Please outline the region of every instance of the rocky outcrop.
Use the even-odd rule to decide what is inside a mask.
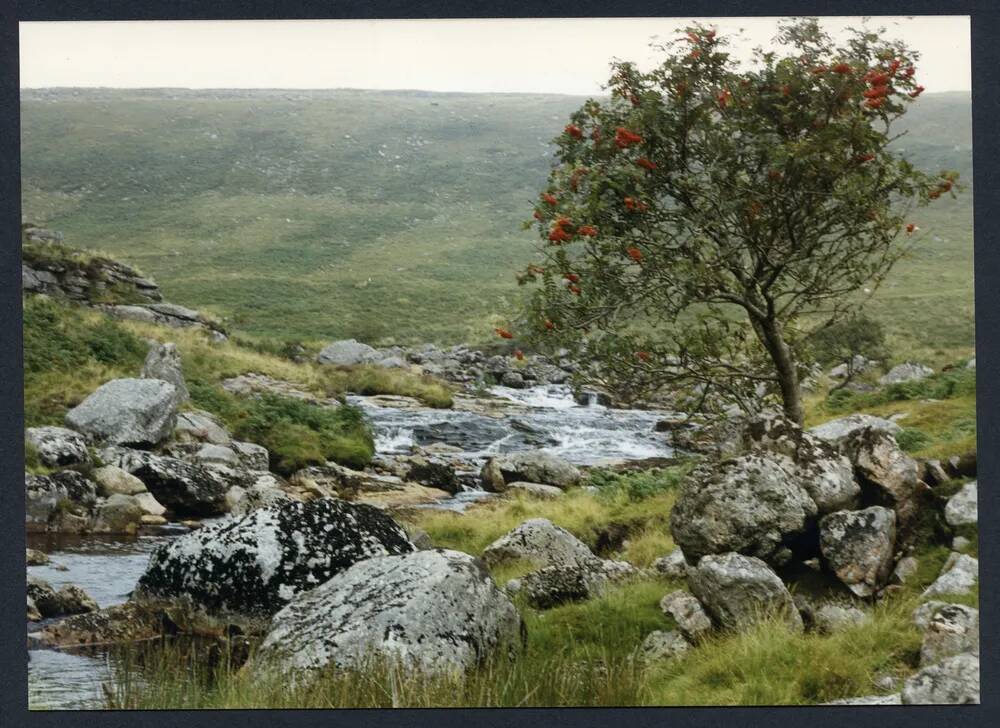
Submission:
[[[879,379],[879,383],[883,386],[914,381],[919,381],[925,379],[933,374],[934,370],[924,365],[911,362],[905,362],[894,367],[885,375]]]
[[[902,693],[902,704],[980,704],[980,667],[978,654],[965,653],[948,658],[938,663],[924,668],[906,680]]]
[[[118,467],[139,479],[159,503],[169,508],[177,514],[184,516],[205,516],[220,515],[226,511],[225,494],[231,484],[217,473],[204,467],[188,463],[176,458],[157,455],[152,453],[121,448],[109,448],[100,453],[103,460]]]
[[[356,564],[316,588],[298,595],[272,619],[269,631],[250,667],[253,674],[269,673],[306,674],[331,667],[359,669],[375,658],[399,663],[406,669],[428,674],[449,675],[463,672],[500,651],[518,649],[523,638],[522,622],[510,599],[496,586],[482,563],[461,552],[438,549],[366,560]]]
[[[564,489],[578,484],[582,476],[580,470],[564,459],[541,450],[535,450],[490,457],[483,466],[481,473],[482,486],[487,491],[500,493],[505,491],[507,484],[514,482],[530,482],[553,486]]]
[[[482,555],[483,561],[490,566],[517,561],[527,561],[540,568],[551,566],[586,566],[594,562],[597,558],[585,544],[563,528],[556,526],[546,519],[529,519],[486,547]]]
[[[145,379],[118,379],[109,381],[97,389],[82,402],[68,412],[65,419],[67,426],[83,434],[96,443],[137,447],[152,447],[166,440],[173,432],[176,422],[176,388],[171,384],[161,380]]]
[[[175,387],[175,402],[178,407],[190,398],[183,373],[180,356],[174,343],[155,343],[151,347],[146,357],[140,374],[140,378],[166,381]]]
[[[307,503],[292,501],[259,508],[244,516],[217,522],[163,544],[151,556],[148,568],[139,581],[132,599],[165,611],[182,629],[199,633],[219,633],[233,625],[246,632],[261,632],[272,615],[298,594],[312,589],[359,561],[369,558],[410,552],[414,548],[401,528],[388,516],[374,508],[331,499],[320,499]]]
[[[210,334],[214,342],[225,341],[227,337],[224,330],[217,322],[195,310],[175,304],[167,303],[153,303],[134,305],[125,304],[103,305],[97,306],[109,315],[120,319],[133,320],[175,328],[191,328],[204,330]]]
[[[886,508],[875,506],[859,511],[840,511],[827,515],[820,520],[820,548],[824,559],[834,573],[853,593],[863,597],[871,596],[886,583],[892,570],[895,541],[895,514]]]
[[[87,442],[78,432],[61,427],[51,426],[26,428],[25,438],[35,449],[42,464],[54,468],[82,465],[88,463],[90,459]]]
[[[790,555],[786,542],[806,530],[808,524],[817,514],[817,506],[799,480],[790,474],[780,461],[767,455],[751,454],[718,463],[700,466],[684,479],[676,504],[671,512],[670,525],[673,538],[692,563],[704,556],[735,551],[776,563],[785,562]]]
[[[353,339],[333,342],[322,349],[317,357],[317,363],[339,366],[352,366],[364,364],[373,364],[384,358],[380,352],[367,344],[361,343]]]
[[[774,614],[783,619],[791,629],[799,631],[803,630],[803,623],[790,594],[780,579],[763,560],[735,553],[709,555],[702,558],[688,576],[688,581],[691,591],[704,607],[716,625],[727,630],[743,630],[756,622],[765,615]]]

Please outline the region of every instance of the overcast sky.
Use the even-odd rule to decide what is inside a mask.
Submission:
[[[641,19],[578,19],[410,20],[54,22],[20,23],[20,68],[22,88],[65,86],[232,88],[328,88],[417,89],[437,91],[597,93],[608,77],[608,61],[614,56],[649,67],[657,56],[648,47],[652,36],[668,39],[691,18],[649,18]],[[886,25],[891,37],[901,37],[922,54],[918,76],[929,92],[971,89],[969,21],[966,16],[876,17],[870,26]],[[705,18],[700,21],[717,26],[720,35],[732,35],[741,27],[746,31],[733,50],[742,58],[756,45],[768,46],[776,31],[776,18]],[[823,25],[836,36],[846,27],[861,25],[861,18],[826,18]]]

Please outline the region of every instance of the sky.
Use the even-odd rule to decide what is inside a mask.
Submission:
[[[650,68],[658,56],[648,47],[653,36],[665,40],[676,37],[675,29],[695,20],[717,27],[719,35],[731,37],[742,27],[744,32],[731,49],[738,57],[748,59],[752,47],[769,45],[776,32],[777,18],[580,18],[574,19],[199,21],[36,22],[19,24],[21,88],[68,87],[311,88],[415,89],[437,91],[597,94],[608,77],[608,63],[614,56]],[[889,37],[901,37],[922,54],[918,76],[929,92],[971,89],[970,33],[968,16],[878,17],[869,22],[869,27],[887,26]],[[846,28],[862,25],[862,18],[822,18],[825,29],[836,37]]]

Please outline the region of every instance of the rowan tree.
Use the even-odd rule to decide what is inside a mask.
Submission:
[[[727,41],[703,26],[685,28],[681,38],[658,46],[665,56],[661,65],[645,73],[629,62],[614,61],[609,100],[589,100],[572,116],[557,140],[556,162],[533,213],[541,238],[540,257],[519,276],[521,283],[538,283],[521,336],[569,350],[591,374],[653,389],[669,385],[695,385],[751,411],[769,398],[779,398],[787,418],[803,421],[799,382],[803,342],[814,329],[838,322],[858,306],[858,289],[875,289],[912,243],[917,228],[908,218],[909,209],[956,190],[957,173],[928,174],[916,169],[895,150],[893,125],[923,90],[914,72],[918,54],[901,41],[885,40],[878,31],[853,30],[846,42],[837,45],[812,18],[782,24],[773,50],[756,49],[751,65],[741,65],[727,51]]]

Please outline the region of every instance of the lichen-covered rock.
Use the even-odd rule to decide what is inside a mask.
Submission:
[[[751,454],[718,463],[700,466],[685,478],[670,518],[671,534],[687,558],[693,562],[708,554],[740,552],[778,564],[789,555],[784,545],[788,539],[802,532],[817,513],[817,506],[797,478],[790,475],[777,458],[758,454]]]
[[[452,494],[462,491],[454,466],[449,463],[437,458],[414,455],[407,459],[408,467],[404,477],[405,480],[440,489]]]
[[[655,571],[659,574],[668,578],[675,579],[681,579],[686,577],[687,569],[687,563],[683,551],[679,548],[675,548],[671,553],[655,560],[652,565]]]
[[[238,455],[244,467],[253,471],[267,471],[269,468],[269,461],[270,459],[268,449],[256,443],[233,441],[231,445]]]
[[[272,475],[268,473],[263,473],[246,489],[236,486],[227,493],[227,499],[231,513],[235,515],[244,515],[261,507],[276,505],[292,500],[291,496],[281,489],[280,482]]]
[[[207,443],[200,448],[194,455],[194,460],[203,465],[222,465],[231,468],[237,468],[241,466],[242,462],[235,450],[226,446]]]
[[[851,437],[861,430],[870,429],[884,432],[892,436],[899,434],[903,430],[898,424],[890,420],[866,414],[853,414],[844,417],[829,421],[808,430],[808,434],[825,441],[837,447],[844,445]]]
[[[199,410],[192,410],[178,413],[174,435],[180,442],[206,442],[219,445],[230,446],[233,442],[231,436],[224,426],[210,413]]]
[[[954,655],[969,652],[979,653],[979,610],[959,604],[947,604],[939,602],[932,602],[933,607],[914,619],[925,629],[921,649],[921,666],[929,665]]]
[[[138,504],[142,511],[144,516],[161,517],[166,513],[166,508],[156,500],[154,496],[148,492],[143,492],[133,496],[134,500]]]
[[[76,471],[60,471],[45,476],[25,474],[26,531],[31,532],[42,532],[48,530],[85,530],[87,515],[96,501],[96,485]],[[67,523],[67,517],[78,516],[82,521],[79,529],[68,529],[64,527]]]
[[[205,516],[220,515],[226,511],[225,494],[231,484],[220,473],[199,465],[187,463],[177,458],[156,455],[148,452],[115,448],[110,448],[100,453],[104,461],[115,465],[141,480],[157,501],[177,514],[184,516]]]
[[[41,462],[48,467],[64,467],[89,463],[90,459],[87,442],[83,436],[76,432],[66,428],[54,426],[28,428],[25,432],[26,441],[33,445]]]
[[[361,343],[353,339],[336,341],[323,348],[317,357],[318,363],[340,366],[350,366],[362,364],[373,364],[384,358],[380,352],[367,344]]]
[[[585,544],[563,528],[556,526],[546,519],[529,519],[486,547],[482,555],[483,561],[491,567],[502,563],[521,560],[531,562],[542,568],[549,566],[585,566],[591,564],[597,558]]]
[[[840,580],[853,592],[859,596],[869,596],[886,583],[891,572],[895,541],[895,514],[890,510],[877,505],[860,511],[839,511],[823,517],[820,521],[820,548],[824,559]]]
[[[973,481],[966,484],[954,495],[948,501],[945,508],[945,518],[947,523],[954,527],[978,523],[978,502],[977,481]]]
[[[496,586],[482,562],[461,552],[438,549],[366,560],[358,563],[313,590],[298,595],[272,619],[270,629],[250,667],[253,674],[282,673],[300,674],[332,667],[342,668],[363,667],[371,659],[386,659],[426,674],[456,674],[470,668],[501,650],[516,650],[524,638],[521,618],[505,593]]]
[[[846,605],[827,603],[819,606],[812,611],[812,622],[815,630],[824,634],[832,634],[869,621],[869,615],[857,607]]]
[[[527,574],[519,580],[518,590],[524,594],[528,603],[539,609],[548,609],[565,603],[590,599],[600,595],[610,583],[623,579],[635,573],[635,568],[625,562],[607,561],[596,558],[583,564],[559,565],[549,566]]]
[[[485,490],[492,492],[505,492],[507,484],[514,482],[530,482],[553,486],[564,489],[578,484],[582,476],[580,470],[564,459],[542,450],[534,450],[495,456],[487,460],[481,472],[481,481]]]
[[[175,387],[175,402],[178,407],[190,398],[183,373],[180,355],[174,343],[154,343],[148,352],[140,374],[141,378],[166,381]]]
[[[947,658],[940,662],[924,668],[906,680],[902,693],[902,704],[980,704],[980,663],[978,655],[966,653]]]
[[[140,525],[145,512],[139,501],[133,496],[121,494],[113,494],[95,508],[91,530],[96,533],[123,534],[135,533]]]
[[[57,591],[46,581],[34,576],[29,576],[27,582],[27,595],[35,604],[42,617],[47,618],[86,613],[98,610],[96,602],[80,587],[73,585],[64,585]]]
[[[71,616],[44,626],[40,631],[28,634],[29,641],[33,645],[56,648],[63,647],[96,646],[152,639],[166,633],[163,614],[146,609],[132,602],[128,602],[91,612]]]
[[[663,661],[673,659],[686,653],[691,649],[691,645],[678,631],[655,631],[646,636],[640,648],[643,659],[647,661]]]
[[[270,617],[300,592],[310,590],[364,558],[411,552],[414,548],[399,525],[377,508],[331,499],[319,499],[306,503],[291,501],[258,508],[243,516],[213,523],[161,545],[151,556],[150,561],[133,594],[135,600],[164,609],[171,619],[186,631],[216,633],[233,624],[246,632],[261,632]]]
[[[66,414],[65,421],[67,426],[82,433],[94,442],[139,447],[151,447],[163,442],[171,435],[176,424],[176,388],[170,383],[154,379],[115,379],[104,384]]]
[[[767,614],[775,614],[781,617],[790,628],[799,631],[803,629],[802,619],[787,589],[780,579],[763,560],[735,553],[704,556],[689,574],[688,581],[691,591],[700,602],[716,624],[724,629],[737,630],[745,629]]]
[[[712,631],[712,622],[699,600],[689,592],[682,590],[677,590],[664,596],[659,605],[664,614],[673,619],[681,633],[690,643],[695,643]]]
[[[518,482],[514,482],[506,485],[506,493],[513,495],[523,495],[531,498],[543,500],[554,500],[563,496],[564,491],[557,487],[538,483]]]
[[[953,594],[958,595],[969,593],[978,581],[978,560],[968,555],[952,552],[942,568],[940,575],[924,592],[924,596],[943,595]]]
[[[922,380],[932,375],[934,370],[922,364],[910,362],[905,362],[894,367],[885,375],[879,379],[879,383],[884,386],[887,385]]]

